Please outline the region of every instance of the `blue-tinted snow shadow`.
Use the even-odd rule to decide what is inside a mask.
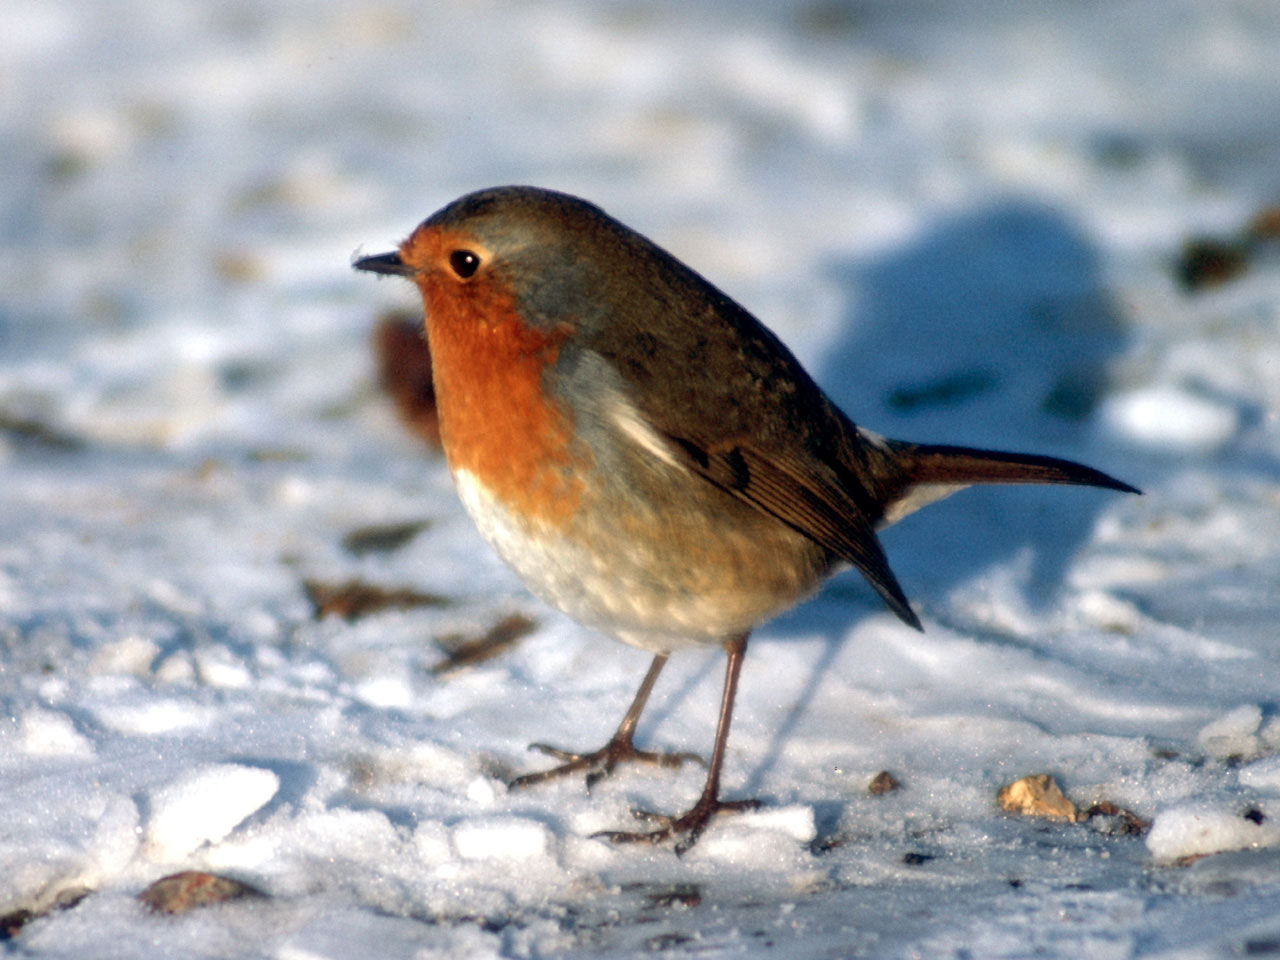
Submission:
[[[1108,384],[1110,363],[1127,345],[1128,333],[1104,289],[1098,253],[1083,231],[1059,210],[1019,198],[991,203],[941,222],[906,246],[878,259],[836,262],[830,268],[849,304],[843,335],[810,370],[835,401],[860,425],[895,438],[1056,455],[1084,461],[1127,480],[1124,463],[1091,444],[1090,419]],[[891,565],[925,621],[949,591],[982,569],[1025,553],[1031,560],[1024,591],[1032,607],[1052,603],[1066,567],[1099,511],[1115,493],[1077,488],[989,487],[966,490],[909,518],[881,534]],[[771,635],[822,633],[828,640],[791,712],[776,732],[763,768],[754,774],[748,788],[757,788],[831,663],[851,623],[882,607],[855,572],[837,577],[817,600],[799,607],[766,627]]]
[[[829,350],[815,375],[836,402],[860,424],[893,437],[1049,454],[1091,461],[1089,421],[1108,384],[1110,363],[1127,345],[1128,333],[1104,290],[1097,251],[1080,228],[1058,210],[1025,200],[1001,201],[943,222],[907,247],[877,261],[835,264],[832,271],[847,293],[850,310],[844,337]],[[1113,493],[1043,487],[973,489],[915,515],[882,536],[905,590],[925,606],[977,570],[1029,549],[1034,557],[1027,598],[1033,604],[1049,603],[1070,558]],[[1123,475],[1123,462],[1094,462],[1101,469]]]

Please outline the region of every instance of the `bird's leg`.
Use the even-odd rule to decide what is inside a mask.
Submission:
[[[601,779],[611,774],[617,765],[623,762],[642,762],[670,768],[679,767],[686,761],[703,762],[695,753],[665,753],[639,750],[634,746],[633,737],[640,716],[659,674],[666,662],[667,654],[657,654],[654,659],[637,693],[613,737],[603,748],[590,753],[576,753],[563,750],[541,743],[534,743],[529,747],[565,762],[548,770],[520,776],[509,782],[508,789],[518,789],[585,770],[588,790]]]
[[[727,662],[724,686],[714,746],[702,795],[690,810],[678,817],[637,810],[632,812],[637,818],[661,824],[657,829],[645,832],[605,831],[593,835],[617,843],[647,842],[655,844],[677,836],[675,851],[680,856],[694,845],[712,818],[719,813],[754,809],[760,805],[758,800],[721,801],[719,797],[720,779],[732,714],[738,679],[747,644],[747,634],[725,641]]]

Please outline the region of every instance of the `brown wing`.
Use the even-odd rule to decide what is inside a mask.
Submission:
[[[687,467],[731,495],[771,515],[857,568],[901,619],[917,629],[923,629],[890,567],[874,530],[873,517],[856,502],[858,493],[842,482],[832,468],[801,451],[762,451],[748,442],[719,441],[712,443],[668,433],[664,434]]]
[[[634,269],[640,282],[616,289],[605,277],[593,291],[594,302],[606,305],[592,322],[579,315],[580,342],[561,351],[562,375],[586,353],[597,355],[619,380],[619,386],[645,422],[686,467],[733,496],[774,517],[858,569],[902,620],[920,630],[920,625],[888,563],[874,531],[883,512],[875,494],[858,476],[873,477],[855,427],[833,406],[786,347],[743,308],[663,251],[624,228],[623,245],[643,251],[643,257],[619,256],[612,261]]]

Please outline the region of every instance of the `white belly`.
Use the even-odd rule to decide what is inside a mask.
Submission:
[[[644,558],[589,551],[553,529],[537,527],[514,516],[468,471],[458,469],[453,475],[460,498],[482,535],[538,597],[586,626],[599,630],[624,642],[658,653],[686,646],[715,644],[754,625],[755,616],[744,622],[740,614],[727,620],[723,608],[705,596],[667,590],[644,574]]]

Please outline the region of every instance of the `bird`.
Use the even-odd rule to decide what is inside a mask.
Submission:
[[[664,249],[581,198],[536,186],[501,186],[465,194],[421,222],[394,252],[353,258],[355,270],[410,279],[421,294],[444,453],[460,499],[482,535],[537,596],[584,626],[653,654],[650,667],[614,735],[597,751],[575,752],[540,743],[530,745],[561,763],[511,780],[513,790],[580,772],[590,786],[628,761],[677,767],[696,755],[640,750],[633,741],[639,718],[670,653],[689,648],[723,647],[726,664],[717,725],[701,795],[680,815],[633,810],[646,827],[595,834],[614,843],[671,842],[679,855],[691,848],[718,814],[755,808],[757,800],[721,798],[721,776],[740,672],[752,629],[814,593],[830,575],[850,566],[857,569],[893,613],[910,628],[923,629],[884,553],[876,531],[971,483],[1072,484],[1135,493],[1137,488],[1090,467],[1054,457],[892,440],[857,425],[830,400],[782,341],[743,307]]]

